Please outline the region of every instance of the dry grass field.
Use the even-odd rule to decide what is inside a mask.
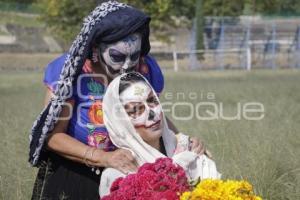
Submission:
[[[173,110],[166,113],[182,132],[202,138],[208,148],[213,154],[219,170],[225,179],[245,179],[253,183],[256,192],[265,199],[286,200],[295,200],[300,199],[300,89],[300,71],[292,70],[259,70],[248,72],[234,70],[236,71],[205,71],[173,73],[169,71],[165,72],[166,86],[161,97],[162,101],[170,104],[163,108],[170,110],[175,103]],[[42,84],[42,72],[23,70],[19,71],[13,70],[2,70],[0,76],[0,153],[0,199],[7,200],[30,199],[36,170],[27,163],[29,137],[28,137],[32,123],[35,118],[42,109],[44,92],[44,88]],[[227,120],[220,118],[212,120],[197,120],[196,109],[198,102],[209,102],[217,104],[217,109],[223,108],[223,114],[227,116],[233,116],[237,113],[238,105],[244,105],[248,102],[260,102],[264,107],[264,118],[256,121],[250,120],[244,118],[232,120]],[[188,120],[180,119],[192,115]],[[198,112],[207,113],[205,109]]]

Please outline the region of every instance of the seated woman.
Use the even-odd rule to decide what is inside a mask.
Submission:
[[[108,87],[103,100],[104,122],[109,134],[111,141],[119,148],[129,150],[135,158],[139,167],[146,162],[152,163],[158,158],[167,156],[172,158],[174,162],[184,168],[189,179],[194,180],[198,178],[220,178],[220,174],[218,173],[214,162],[204,155],[199,155],[189,150],[189,137],[180,133],[176,138],[174,133],[169,129],[159,100],[155,92],[149,83],[144,79],[142,75],[133,72],[121,75],[113,80]],[[116,178],[124,176],[121,172],[111,168],[107,168],[102,174],[100,186],[100,197],[108,194],[111,185]]]

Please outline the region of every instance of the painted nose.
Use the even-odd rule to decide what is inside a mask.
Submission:
[[[127,73],[131,72],[135,70],[135,65],[133,65],[133,63],[129,60],[127,60],[122,67],[122,73]]]
[[[122,67],[125,71],[126,70],[129,68],[129,64],[127,60]]]
[[[154,119],[155,115],[154,111],[150,110],[148,120],[153,120]]]
[[[126,61],[123,66],[122,65],[120,72],[122,73],[120,74],[125,73],[126,73],[128,69],[128,64]]]

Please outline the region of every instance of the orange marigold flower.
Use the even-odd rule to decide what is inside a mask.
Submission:
[[[103,119],[102,102],[98,100],[93,103],[93,104],[90,108],[88,112],[88,115],[90,120],[92,124],[97,125],[102,125],[103,123]]]

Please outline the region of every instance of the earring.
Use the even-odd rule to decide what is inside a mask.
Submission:
[[[93,49],[92,58],[93,63],[97,63],[99,61],[98,57],[98,53],[95,49],[94,51]]]

